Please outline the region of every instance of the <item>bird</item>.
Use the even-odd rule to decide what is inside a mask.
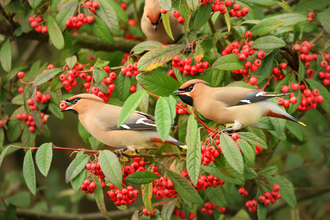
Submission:
[[[148,40],[158,41],[164,44],[171,44],[175,43],[183,36],[184,32],[184,26],[177,22],[177,18],[174,17],[173,14],[175,12],[175,8],[168,12],[169,14],[170,25],[172,33],[174,40],[169,37],[165,29],[164,25],[162,21],[161,11],[161,7],[158,0],[145,0],[144,12],[141,19],[141,27],[142,31],[146,36]]]
[[[281,93],[267,92],[241,87],[209,87],[206,81],[199,79],[192,79],[181,85],[179,89],[174,92],[182,101],[189,105],[194,107],[200,114],[209,119],[222,124],[232,124],[234,125],[221,131],[236,131],[246,126],[255,124],[263,117],[268,116],[285,119],[296,122],[306,127],[304,123],[293,117],[278,106],[268,99],[270,98],[287,95],[291,93]]]
[[[109,146],[117,148],[115,152],[122,156],[122,153],[128,149],[136,152],[141,149],[147,148],[151,144],[159,144],[163,143],[157,131],[154,117],[145,113],[137,111],[133,112],[131,116],[119,127],[117,127],[117,122],[123,107],[111,105],[104,102],[104,100],[92,94],[83,93],[73,96],[66,100],[60,101],[71,105],[62,110],[62,112],[69,111],[75,113],[83,126],[90,134],[103,143]],[[169,135],[164,143],[178,146],[187,150],[187,146],[174,138]]]

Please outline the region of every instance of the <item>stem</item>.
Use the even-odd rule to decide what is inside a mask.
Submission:
[[[213,36],[216,32],[216,30],[211,18],[211,16],[208,20],[209,25],[213,34]],[[218,40],[217,40],[216,44],[217,42],[217,47],[220,52],[223,50],[223,47],[220,41]]]

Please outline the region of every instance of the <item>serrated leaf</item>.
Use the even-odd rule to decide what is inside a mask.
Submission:
[[[125,102],[121,111],[119,118],[117,122],[117,126],[118,128],[129,118],[139,105],[143,98],[146,93],[145,89],[144,90],[138,91],[130,96],[129,97]]]
[[[8,38],[3,44],[0,51],[0,62],[2,66],[3,69],[7,72],[9,72],[11,69],[12,55],[11,50],[10,39]]]
[[[206,193],[207,191],[207,195],[211,203],[216,205],[220,207],[225,207],[227,206],[227,202],[223,192],[219,185],[218,187],[211,187],[207,188]]]
[[[238,138],[237,142],[244,155],[244,156],[250,163],[254,163],[255,159],[255,153],[252,148],[245,140],[239,139]]]
[[[150,213],[153,213],[152,204],[151,200],[152,196],[153,187],[152,183],[147,183],[149,184],[145,184],[141,186],[142,195],[142,199],[145,207]]]
[[[283,47],[287,44],[281,39],[273,36],[267,36],[265,37],[261,37],[255,40],[250,47],[250,48],[263,49],[274,49]]]
[[[196,30],[202,27],[208,20],[209,19],[212,12],[212,4],[205,4],[207,5],[202,5],[198,10],[195,17],[194,24],[194,29]]]
[[[56,68],[48,70],[41,74],[36,77],[33,84],[33,87],[36,87],[48,81],[60,73],[63,72],[63,69],[59,68]]]
[[[275,177],[269,176],[265,178],[271,183],[274,184],[279,184],[281,188],[279,192],[281,193],[281,197],[286,201],[291,208],[295,209],[297,205],[297,200],[294,192],[294,188],[291,182],[285,178],[277,174]]]
[[[64,42],[64,38],[62,33],[56,22],[52,16],[48,16],[47,24],[49,36],[51,41],[56,48],[60,50],[64,48],[65,43]]]
[[[100,179],[99,178],[95,178],[94,180],[97,184],[97,186],[94,190],[94,195],[96,203],[98,207],[104,218],[111,220],[111,219],[106,208],[106,206],[104,200],[104,196]]]
[[[278,167],[276,166],[267,166],[269,167],[265,167],[262,171],[259,172],[259,176],[260,175],[265,177],[270,176],[277,173],[278,169]]]
[[[63,111],[62,113],[60,109],[57,105],[56,105],[53,103],[49,103],[49,107],[48,105],[50,111],[51,111],[52,114],[55,114],[53,115],[60,119],[64,119]]]
[[[122,184],[122,170],[120,162],[119,162],[117,157],[115,154],[108,150],[104,150],[100,152],[99,157],[99,162],[102,170],[107,179],[113,184],[117,187],[120,188]]]
[[[194,185],[197,186],[197,183],[200,175],[201,157],[201,150],[200,135],[200,131],[199,131],[197,122],[194,114],[191,114],[188,119],[187,129],[186,134],[186,143],[188,147],[187,152],[187,158],[186,156],[187,161],[186,164],[188,173],[191,180]]]
[[[320,83],[314,80],[310,79],[306,79],[307,82],[310,86],[312,90],[317,89],[320,91],[320,96],[321,94],[324,98],[324,101],[320,104],[326,113],[330,114],[330,94],[328,90]]]
[[[267,78],[271,76],[273,68],[274,68],[274,58],[272,54],[267,55],[262,61],[261,67],[260,65],[255,73],[255,75],[261,76],[263,78]]]
[[[53,156],[52,143],[43,143],[38,149],[35,157],[36,163],[37,166],[40,172],[46,177],[49,171],[51,164]]]
[[[27,186],[33,195],[36,195],[36,181],[35,170],[32,155],[32,151],[30,150],[28,150],[25,155],[24,157],[23,164],[23,175],[26,182]]]
[[[194,188],[189,182],[186,178],[183,177],[179,174],[173,171],[166,168],[166,173],[167,175],[171,180],[174,184],[174,188],[178,193],[180,196],[186,200],[195,204],[203,204],[203,200],[202,199]]]
[[[272,117],[269,118],[271,122],[278,137],[280,137],[283,133],[285,128],[286,120],[284,119]]]
[[[243,158],[241,153],[235,142],[231,137],[226,134],[221,134],[220,137],[220,144],[222,152],[229,165],[237,172],[242,175],[244,172]]]
[[[228,54],[230,55],[223,56],[216,60],[212,66],[213,69],[220,70],[236,70],[243,69],[245,68],[243,62],[239,60],[238,55],[232,54]]]
[[[168,45],[156,48],[148,52],[142,57],[140,59],[137,66],[139,71],[150,71],[157,68],[157,67],[161,66],[169,61],[173,59],[173,57],[182,51],[185,47],[185,45],[182,45],[176,44],[174,45]]]
[[[215,159],[214,163],[217,169],[224,175],[230,178],[236,178],[229,170],[227,166],[226,167],[226,162],[224,157],[223,156],[222,154],[221,156],[219,156],[215,158],[213,159]]]
[[[220,86],[220,85],[223,81],[225,77],[225,73],[226,74],[224,70],[213,70],[212,72],[211,85],[212,87],[216,87]]]
[[[157,101],[155,109],[155,119],[157,130],[163,142],[165,142],[169,135],[169,133],[171,129],[171,112],[168,101],[165,98],[161,97],[157,100]]]
[[[88,158],[87,155],[84,154],[84,155],[77,156],[70,164],[66,171],[65,178],[66,183],[70,182],[70,181],[78,175],[85,167],[88,162]]]
[[[238,132],[238,133],[240,137],[240,139],[242,139],[250,143],[250,144],[257,145],[261,148],[263,149],[267,149],[268,147],[266,143],[259,137],[254,134],[255,133],[249,132]]]
[[[103,23],[103,21],[94,15],[94,21],[91,25],[93,32],[99,39],[106,43],[110,44],[114,44],[114,40],[113,36],[110,32],[105,23]]]
[[[172,200],[165,205],[163,207],[161,211],[161,214],[162,220],[170,220],[173,212],[175,208],[176,204],[178,200],[179,199],[174,199]]]
[[[117,15],[114,9],[110,3],[106,0],[99,0],[100,7],[97,10],[97,15],[100,19],[106,26],[107,28],[111,33],[111,34],[117,36],[121,34],[118,20]]]
[[[77,62],[77,58],[74,54],[74,56],[67,58],[66,59],[66,63],[70,69],[73,69],[75,65]]]
[[[7,201],[11,204],[18,207],[26,207],[26,208],[30,206],[30,202],[31,198],[30,193],[27,191],[23,191],[16,194],[6,198]]]
[[[149,171],[141,171],[130,174],[126,178],[126,180],[134,184],[140,184],[138,185],[151,183],[155,180],[159,178],[159,176]]]
[[[21,134],[23,131],[25,124],[19,121],[15,120],[10,120],[8,124],[8,131],[7,133],[8,139],[10,142],[14,142]]]
[[[257,25],[256,25],[251,29],[249,30],[251,31],[253,35],[258,35],[260,36],[265,35],[276,29],[284,24],[285,22],[284,20],[275,18],[269,18],[261,20]]]
[[[146,90],[153,94],[160,96],[168,96],[173,94],[173,92],[179,88],[181,84],[177,81],[171,77],[166,74],[159,72],[155,71],[148,73],[142,73],[137,76],[137,80],[142,87]]]
[[[81,186],[86,178],[86,169],[83,169],[76,177],[71,180],[71,185],[72,187],[76,192],[79,191]]]

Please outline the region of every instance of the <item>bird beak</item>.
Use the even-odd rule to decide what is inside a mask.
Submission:
[[[152,25],[155,30],[156,31],[157,31],[158,23],[152,23]]]
[[[188,92],[177,90],[173,92],[175,96],[179,96],[183,95],[190,96],[188,93]]]

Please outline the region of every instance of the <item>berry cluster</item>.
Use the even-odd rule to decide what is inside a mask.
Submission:
[[[152,212],[154,213],[150,213],[146,208],[143,208],[142,212],[144,215],[153,216],[155,213],[153,209]]]
[[[133,159],[135,161],[129,165],[124,166],[123,169],[123,184],[127,183],[126,182],[126,177],[131,174],[136,172],[145,171],[145,161],[142,161],[140,157],[137,157]]]
[[[308,15],[308,20],[309,22],[313,22],[314,21],[315,13],[313,12],[309,12]]]
[[[233,5],[233,9],[229,10],[229,14],[231,17],[235,17],[239,18],[241,17],[245,17],[249,12],[248,8],[242,8],[242,10],[240,5],[236,3],[236,4]],[[231,1],[227,1],[225,2],[226,6],[231,6]]]
[[[102,171],[99,163],[97,162],[95,163],[87,163],[86,166],[86,170],[90,172],[92,175],[96,176],[100,179],[102,188],[104,188],[106,185],[104,181],[102,180],[106,177],[105,176]],[[81,186],[80,189],[86,193],[93,194],[97,186],[96,182],[91,181],[88,179],[86,179]]]
[[[308,52],[312,49],[312,45],[311,43],[307,41],[303,41],[301,45],[297,44],[294,45],[293,49],[296,51],[300,52],[299,58],[300,56],[300,58],[303,62],[305,66],[307,68],[312,60],[317,60],[317,55],[315,54],[311,54]]]
[[[173,59],[172,64],[173,67],[178,67],[179,71],[183,73],[185,75],[195,75],[198,73],[203,73],[204,71],[204,69],[208,69],[209,67],[209,63],[207,62],[199,62],[194,65],[190,65],[192,64],[192,59],[188,57],[188,58],[181,59],[179,55],[175,55]],[[173,77],[174,73],[174,69],[170,69],[168,74]]]
[[[177,103],[176,108],[176,113],[180,115],[188,114],[188,108],[183,106],[188,106],[182,102],[178,102],[180,103]]]
[[[177,22],[179,23],[183,23],[184,21],[183,15],[182,17],[179,11],[175,11],[173,14],[173,16],[177,18]]]
[[[324,60],[320,62],[320,66],[325,69],[325,72],[321,71],[318,74],[318,76],[321,80],[322,78],[322,83],[325,87],[326,86],[330,85],[330,66],[328,62]],[[325,59],[329,61],[330,61],[330,54],[328,54],[324,56]]]
[[[246,202],[246,207],[248,207],[249,211],[249,212],[253,212],[257,211],[257,201],[255,200],[250,200]]]
[[[211,162],[215,160],[214,158],[219,156],[220,154],[220,152],[215,148],[217,147],[211,146],[213,145],[209,146],[201,145],[202,164],[206,166],[210,164]]]
[[[212,12],[220,11],[218,12],[221,14],[225,14],[227,12],[226,7],[225,7],[223,2],[219,0],[215,0],[214,3],[213,0],[209,3],[212,3],[213,2],[212,7]],[[201,0],[201,4],[203,5],[203,3],[206,4],[210,2],[207,0]]]
[[[75,16],[70,16],[66,22],[65,21],[65,25],[69,30],[72,29],[78,30],[84,25],[82,24],[88,23],[90,24],[94,22],[94,17],[91,15],[85,17],[85,15],[81,13],[79,15]]]
[[[133,75],[136,76],[139,74],[140,74],[140,72],[137,68],[137,63],[136,61],[133,65],[131,64],[126,64],[128,65],[124,66],[121,68],[121,72],[122,74],[127,76],[128,77],[132,77]]]
[[[1,129],[4,125],[4,121],[2,120],[0,120],[0,127]]]
[[[257,155],[265,149],[260,148],[258,145],[255,145],[256,152],[256,156]]]
[[[96,14],[96,9],[100,8],[99,7],[99,2],[95,1],[88,1],[85,3],[85,7],[89,9],[93,14]]]
[[[248,196],[248,194],[247,190],[244,190],[246,189],[242,187],[240,188],[239,188],[238,192],[244,197]]]
[[[29,126],[29,131],[33,133],[35,132],[36,126],[35,122],[34,121],[33,116],[28,114],[28,113],[24,112],[26,113],[18,113],[16,116],[18,120],[22,120],[25,121],[26,125]],[[47,120],[47,118],[43,112],[41,112],[41,117],[44,124],[46,124]]]
[[[278,191],[280,190],[280,186],[278,184],[274,184],[276,185],[273,185],[273,190],[270,192],[263,193],[265,194],[260,196],[259,195],[258,201],[259,199],[259,202],[264,204],[265,206],[269,206],[271,202],[273,205],[277,200],[281,198],[281,194]]]
[[[60,81],[62,81],[62,85],[66,91],[70,91],[71,89],[77,85],[77,81],[74,79],[79,77],[79,71],[83,70],[85,68],[80,64],[76,64],[75,66],[64,74],[64,73],[59,76]],[[86,78],[86,73],[81,73],[80,76],[82,79],[85,78]],[[90,75],[90,79],[89,82],[92,78]]]
[[[158,179],[156,179],[153,183],[153,194],[155,194],[157,199],[160,200],[164,197],[170,198],[174,198],[178,196],[178,194],[174,188],[174,183],[169,179],[166,178],[168,177],[163,177],[163,176]]]
[[[274,73],[275,79],[276,80],[278,81],[283,79],[284,77],[283,72],[282,74],[281,69],[286,69],[287,65],[286,63],[281,63],[280,66],[280,68],[276,67],[273,68],[272,73],[273,75]]]
[[[213,210],[217,207],[216,205],[211,203],[212,202],[207,202],[203,205],[205,206],[201,209],[202,212],[208,215],[212,215],[213,214]]]
[[[50,95],[41,94],[43,93],[39,91],[38,90],[35,94],[35,101],[38,103],[44,103],[48,101],[51,97]],[[27,105],[31,106],[30,107],[30,110],[33,111],[37,109],[37,107],[32,98],[31,98],[27,100]]]
[[[112,199],[110,200],[115,203],[116,206],[120,206],[131,205],[139,195],[139,191],[138,190],[133,188],[133,186],[127,186],[126,188],[118,189],[113,185],[109,186],[109,188],[113,190],[111,190],[107,191],[107,196]]]
[[[181,219],[185,219],[187,216],[185,212],[180,210],[181,209],[175,209],[174,211],[174,215],[180,217]],[[195,218],[195,214],[194,213],[190,213],[188,216],[188,219],[193,219]]]
[[[40,16],[34,17],[35,16],[31,16],[28,18],[28,22],[29,21],[32,28],[36,28],[35,29],[37,32],[46,33],[48,32],[48,28],[47,26],[43,26],[39,24],[42,22],[42,18]]]
[[[85,179],[83,183],[80,188],[80,189],[86,193],[91,194],[93,194],[95,189],[96,189],[97,185],[96,182],[92,182],[88,179]]]
[[[219,179],[218,178],[213,176],[214,175],[209,174],[208,176],[201,175],[198,180],[197,185],[195,188],[197,191],[201,190],[205,190],[209,187],[217,187],[224,184],[225,182],[223,180]],[[183,170],[184,174],[186,174],[188,177],[188,174],[186,170]],[[185,175],[181,175],[184,176],[185,178]]]

